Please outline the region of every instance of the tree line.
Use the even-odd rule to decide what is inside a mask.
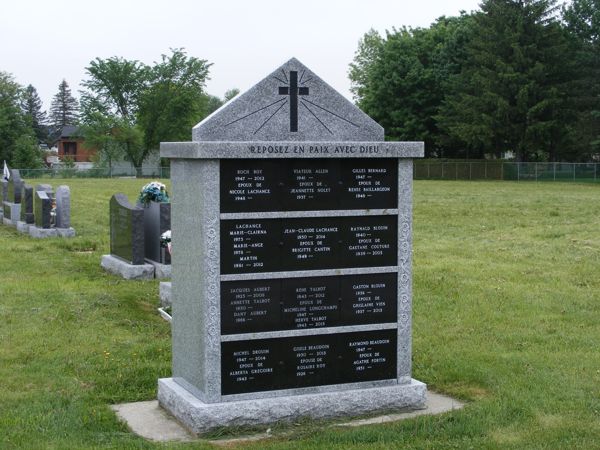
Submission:
[[[421,140],[426,143],[426,157],[461,158],[502,157],[511,152],[517,161],[591,161],[600,158],[600,0],[575,0],[560,8],[555,0],[483,0],[478,11],[456,17],[441,17],[428,28],[397,28],[383,36],[371,29],[361,39],[349,72],[354,98],[359,106],[385,128],[387,137],[392,140]]]
[[[51,147],[66,125],[75,125],[86,146],[96,150],[96,164],[110,166],[116,160],[129,160],[140,174],[142,164],[149,154],[157,150],[161,141],[190,141],[193,126],[239,92],[235,89],[228,90],[223,99],[207,94],[205,88],[211,64],[207,61],[187,55],[183,49],[173,49],[152,65],[117,57],[104,59],[96,58],[86,68],[86,79],[81,82],[80,102],[74,98],[67,82],[63,79],[53,100],[48,114],[42,110],[42,103],[34,86],[21,87],[10,74],[0,71],[0,158],[16,167],[36,168],[44,164],[39,144],[44,143]]]

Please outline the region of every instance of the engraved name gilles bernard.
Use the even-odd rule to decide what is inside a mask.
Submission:
[[[220,187],[221,211],[232,213],[236,212],[293,211],[352,209],[394,209],[398,207],[397,192],[397,177],[398,169],[396,160],[382,159],[319,159],[259,160],[245,159],[222,160],[220,168]]]

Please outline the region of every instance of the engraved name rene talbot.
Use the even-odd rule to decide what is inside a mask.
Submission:
[[[161,156],[170,158],[173,190],[172,227],[179,248],[173,257],[173,378],[159,380],[158,402],[197,433],[219,426],[264,423],[301,416],[328,417],[396,408],[422,408],[425,401],[426,385],[411,378],[411,284],[412,158],[423,156],[422,142],[385,142],[382,128],[298,61],[293,58],[245,93],[238,96],[193,129],[193,143],[161,143]]]

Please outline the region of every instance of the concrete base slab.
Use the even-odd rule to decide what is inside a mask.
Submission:
[[[171,290],[172,285],[171,282],[159,282],[159,291],[160,305],[163,307],[167,307],[172,305]]]
[[[155,278],[158,279],[170,279],[171,277],[171,265],[169,264],[163,264],[150,260],[146,259],[146,262],[154,266],[154,270]]]
[[[112,409],[117,413],[118,417],[126,423],[131,431],[140,436],[149,440],[165,442],[172,441],[190,441],[198,438],[190,433],[175,418],[167,413],[159,405],[158,400],[150,401],[113,405]],[[356,420],[334,425],[352,427],[391,422],[403,420],[422,415],[436,415],[462,408],[464,404],[452,398],[439,394],[428,392],[425,408],[420,410]],[[227,446],[236,443],[250,442],[271,437],[270,430],[265,433],[260,433],[249,436],[215,440],[210,441],[214,444]]]
[[[58,234],[55,228],[39,228],[32,224],[29,228],[29,235],[34,238],[43,238],[54,237],[58,236]]]
[[[29,224],[23,221],[19,221],[16,223],[16,227],[18,231],[22,233],[27,234],[29,233],[29,229],[31,224]]]
[[[427,400],[425,409],[423,409],[395,414],[383,415],[366,419],[359,419],[348,422],[337,424],[337,426],[345,426],[352,427],[375,424],[379,424],[398,421],[424,415],[435,415],[454,410],[460,409],[464,407],[464,403],[447,396],[446,396],[429,391],[427,394]]]
[[[103,255],[101,261],[101,267],[106,271],[113,274],[118,275],[125,279],[154,279],[154,267],[150,264],[133,265],[112,255]]]
[[[56,229],[58,236],[66,238],[70,238],[75,237],[76,233],[74,228],[72,227],[68,227],[70,228],[56,228]]]
[[[13,221],[5,217],[3,217],[2,220],[4,225],[10,226],[14,226],[14,225]]]
[[[219,427],[247,425],[255,426],[278,422],[292,421],[302,417],[318,418],[330,418],[366,414],[379,411],[424,409],[426,402],[426,385],[413,379],[410,383],[360,389],[350,389],[342,391],[327,392],[216,403],[204,403],[178,384],[171,378],[159,379],[158,390],[158,401],[161,406],[183,423],[185,427],[198,435]]]
[[[191,434],[172,417],[167,414],[159,405],[157,400],[149,401],[121,404],[111,406],[119,418],[124,421],[133,432],[149,440],[162,442],[173,441],[190,441],[195,437]]]

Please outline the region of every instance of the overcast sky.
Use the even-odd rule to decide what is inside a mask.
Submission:
[[[97,1],[75,0],[2,0],[0,4],[0,71],[10,72],[21,85],[33,85],[48,108],[61,80],[66,79],[76,97],[80,81],[86,77],[85,69],[92,59],[118,56],[151,64],[172,48],[185,48],[188,54],[213,63],[207,85],[208,93],[222,97],[226,90],[236,87],[244,91],[291,57],[297,58],[344,95],[351,98],[347,73],[359,40],[371,27],[381,32],[404,26],[425,27],[442,15],[452,16],[478,9],[479,0],[316,0],[283,1],[265,0],[167,0],[105,0]]]

